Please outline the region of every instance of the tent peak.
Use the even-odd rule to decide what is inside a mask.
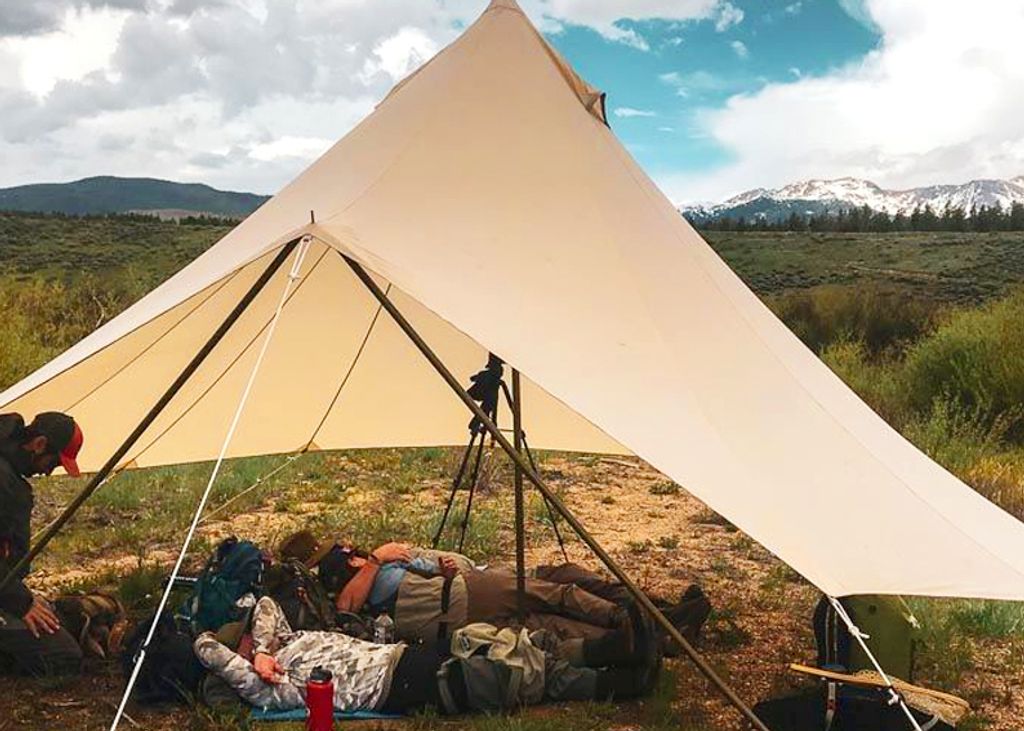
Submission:
[[[484,13],[494,9],[504,9],[516,11],[522,13],[523,11],[515,0],[490,0],[490,2]]]

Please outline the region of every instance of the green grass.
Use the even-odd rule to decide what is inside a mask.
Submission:
[[[231,460],[223,468],[208,505],[207,515],[225,505],[214,517],[219,522],[269,506],[293,520],[267,535],[273,544],[300,524],[326,536],[337,536],[371,548],[391,540],[407,540],[419,545],[430,545],[442,513],[435,502],[418,500],[419,493],[446,479],[450,472],[445,450],[431,449],[380,449],[304,455],[237,501],[227,502],[283,463],[283,456]],[[113,555],[131,555],[145,565],[155,547],[176,548],[195,510],[212,468],[209,462],[184,466],[130,471],[117,476],[98,490],[54,541],[37,563],[46,567],[67,566]],[[477,492],[466,533],[463,551],[483,561],[500,555],[509,542],[507,512],[508,490],[502,489],[501,494]],[[37,506],[34,518],[37,529],[55,517],[64,504],[81,489],[84,481],[58,477],[36,481]],[[466,493],[460,492],[442,538],[441,547],[454,548],[459,537]],[[212,545],[200,534],[191,550],[193,569]]]
[[[920,645],[917,657],[918,673],[943,688],[955,692],[964,672],[975,667],[975,643],[993,640],[1012,641],[1010,663],[1017,665],[1024,660],[1024,604],[1011,602],[912,598],[908,600],[912,610],[921,624]]]
[[[706,232],[705,237],[722,258],[758,293],[764,295],[828,284],[843,285],[873,283],[908,293],[916,298],[965,304],[974,303],[997,297],[1024,280],[1024,232],[972,233],[943,232],[866,234],[795,232]]]
[[[669,496],[678,495],[680,492],[680,486],[673,482],[666,480],[657,482],[650,486],[649,491],[652,495]]]
[[[141,275],[149,279],[162,279],[188,263],[230,230],[231,225],[191,225],[140,217],[97,217],[81,218],[52,216],[43,214],[0,214],[0,274],[9,274],[19,278],[41,275],[65,279],[85,273],[104,274],[130,265]]]

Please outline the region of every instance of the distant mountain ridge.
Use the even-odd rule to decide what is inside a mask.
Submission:
[[[794,213],[803,216],[816,216],[864,206],[891,215],[902,214],[908,216],[917,208],[927,206],[939,214],[948,207],[962,209],[968,216],[975,207],[1000,207],[1007,210],[1015,203],[1024,204],[1024,175],[1005,180],[989,179],[976,180],[960,185],[936,185],[903,190],[887,190],[868,180],[847,177],[831,180],[809,180],[790,184],[778,189],[757,188],[737,195],[721,203],[680,206],[679,210],[690,219],[701,222],[722,218],[777,221],[787,218]]]
[[[240,192],[221,191],[204,184],[175,182],[150,178],[126,178],[111,176],[98,176],[67,183],[33,184],[0,189],[0,211],[54,212],[75,215],[166,211],[234,217],[244,217],[260,206],[269,196]]]

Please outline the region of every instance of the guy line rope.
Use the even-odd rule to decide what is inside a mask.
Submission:
[[[300,279],[301,268],[313,238],[306,235],[297,248],[292,268],[286,280],[284,290],[258,356],[255,362],[208,482],[194,516],[172,572],[169,578],[147,634],[134,661],[134,666],[109,731],[116,731],[120,722],[144,661],[147,649],[152,640],[200,520],[203,512],[240,420],[245,406],[293,285]]]

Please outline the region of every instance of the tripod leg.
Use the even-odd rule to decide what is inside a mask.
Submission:
[[[460,536],[458,546],[458,552],[462,554],[474,496],[477,484],[482,457],[485,447],[485,443],[482,438],[479,444],[469,485],[469,493],[461,526]]]
[[[445,510],[432,542],[432,548],[436,550],[438,547],[458,490],[460,488],[468,461],[478,435],[483,439],[483,432],[473,432],[469,442],[463,453],[460,465],[456,475],[453,480],[451,490]]]

